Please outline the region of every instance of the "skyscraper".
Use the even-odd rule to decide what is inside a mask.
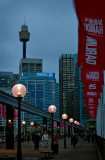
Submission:
[[[26,86],[27,90],[27,92],[24,98],[24,102],[25,100],[26,102],[47,112],[48,112],[48,109],[49,105],[56,105],[57,109],[56,113],[54,114],[57,116],[59,116],[59,101],[56,100],[56,97],[58,100],[59,90],[57,90],[58,84],[56,83],[55,74],[53,73],[34,73],[24,72],[20,78],[19,83],[20,83]],[[38,122],[42,123],[42,119],[41,117],[37,117]],[[36,117],[31,115],[30,119],[34,121]],[[28,117],[26,113],[25,115],[25,118]],[[28,121],[27,123],[29,123]]]
[[[67,95],[73,88],[74,90],[75,84],[75,71],[74,67],[76,62],[77,56],[77,54],[63,54],[60,56],[59,63],[59,87],[60,103],[60,117],[61,117],[63,113],[67,113]]]
[[[84,124],[89,118],[88,112],[87,112],[85,100],[84,95],[84,86],[82,82],[81,81],[81,67],[78,67],[77,65],[77,61],[76,61],[74,69],[75,69],[75,85],[74,89],[73,89],[69,92],[67,97],[68,97],[67,103],[67,107],[68,111],[67,109],[68,112],[67,112],[69,116],[70,117],[71,117],[75,120],[79,121],[82,124]]]

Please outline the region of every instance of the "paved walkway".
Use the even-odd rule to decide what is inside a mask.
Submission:
[[[59,153],[57,154],[52,155],[50,158],[51,159],[52,157],[52,160],[98,160],[98,157],[96,149],[95,143],[90,142],[89,144],[87,141],[84,141],[80,140],[77,144],[75,148],[73,148],[73,146],[71,144],[70,138],[67,137],[66,140],[66,149],[64,149],[64,140],[62,139],[59,140]],[[43,159],[44,157],[43,153],[40,152],[43,151],[42,143],[40,143],[39,151],[35,151],[34,148],[34,144],[31,140],[31,142],[27,143],[29,142],[25,142],[23,143],[22,141],[22,156],[23,160],[37,160],[38,158]],[[3,144],[0,149],[0,156],[3,155],[15,155],[16,157],[17,149],[16,150],[17,143],[15,143],[15,149],[13,150],[7,150],[5,149],[5,145]],[[51,148],[51,145],[49,141],[48,150],[52,149]]]

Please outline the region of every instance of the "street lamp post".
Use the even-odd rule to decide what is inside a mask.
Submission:
[[[69,121],[71,125],[71,146],[72,144],[72,123],[74,122],[73,118],[70,118]]]
[[[33,129],[34,125],[34,122],[31,122],[31,126]]]
[[[13,86],[12,91],[13,94],[16,98],[17,96],[18,102],[18,141],[17,156],[17,160],[22,160],[21,144],[21,101],[22,97],[24,97],[26,93],[26,87],[24,85],[20,84],[17,84]]]
[[[66,130],[65,125],[65,121],[68,117],[67,114],[63,114],[62,117],[62,118],[64,121],[64,147],[66,150]]]
[[[78,140],[79,138],[79,127],[80,123],[78,121],[77,123],[77,127],[78,125],[77,129],[78,135]]]
[[[77,123],[78,127],[80,123],[78,121]]]
[[[25,126],[26,122],[24,121],[22,121],[23,129],[23,138],[25,142],[26,133],[25,132]]]
[[[31,122],[31,125],[32,131],[33,133],[34,122]]]
[[[54,105],[50,105],[48,109],[49,113],[50,112],[52,116],[52,135],[51,138],[52,136],[51,146],[51,150],[53,150],[53,115],[56,111],[56,106]]]
[[[31,129],[32,127],[31,132],[31,138],[33,141],[33,132],[34,122],[31,122]]]
[[[77,122],[76,120],[74,121],[75,127],[75,131],[76,133],[76,128]]]
[[[74,122],[73,118],[70,118],[69,121],[71,125],[71,135],[72,133],[72,123]]]

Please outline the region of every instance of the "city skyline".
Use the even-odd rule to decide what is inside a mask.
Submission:
[[[0,8],[1,12],[0,17],[1,21],[0,30],[1,35],[0,38],[0,52],[1,56],[0,61],[0,71],[7,72],[13,72],[14,74],[19,73],[19,62],[23,55],[22,44],[19,40],[19,31],[21,31],[21,27],[24,23],[28,25],[28,29],[30,33],[30,40],[27,44],[26,54],[26,58],[36,58],[43,59],[43,72],[50,72],[54,73],[58,83],[59,71],[59,57],[63,54],[74,54],[78,52],[78,23],[74,7],[73,6],[73,1],[69,0],[64,1],[62,0],[44,0],[36,1],[38,0],[33,0],[30,2],[27,0],[25,2],[23,1],[14,2],[13,0],[9,1],[9,2],[5,0],[0,2]]]

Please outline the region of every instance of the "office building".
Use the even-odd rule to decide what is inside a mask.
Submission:
[[[79,121],[80,123],[84,125],[87,121],[89,118],[89,117],[86,106],[84,95],[84,86],[82,82],[81,81],[81,68],[77,66],[77,61],[75,64],[75,85],[74,89],[71,89],[73,90],[69,92],[68,97],[67,105],[68,107],[68,113],[69,117],[71,117],[75,120]]]
[[[42,59],[33,59],[27,58],[23,58],[20,60],[19,67],[19,75],[21,76],[23,72],[39,73],[40,73],[44,72],[42,70],[43,65],[42,67]]]
[[[24,72],[20,78],[19,83],[20,83],[26,86],[27,92],[25,98],[24,96],[24,101],[26,101],[26,102],[31,104],[32,105],[48,112],[48,108],[51,104],[55,105],[59,107],[58,101],[56,100],[56,96],[58,99],[58,92],[60,91],[55,88],[59,86],[56,86],[56,82],[55,75],[54,73],[34,73]],[[38,122],[42,123],[42,119],[43,118],[39,117],[38,116],[36,120],[36,116],[32,115],[31,114],[31,118],[30,116],[31,121],[36,121],[38,119]],[[59,115],[59,109],[57,109],[57,113],[56,111],[55,115]],[[29,103],[28,101],[29,98]],[[27,95],[28,93],[28,97]],[[55,93],[56,92],[56,95]]]
[[[56,83],[55,88],[55,105],[57,110],[56,111],[55,115],[59,117],[59,83]]]
[[[74,89],[75,85],[75,69],[74,69],[77,57],[77,54],[63,54],[60,56],[59,63],[59,88],[60,104],[60,116],[61,118],[63,113],[67,113],[68,108],[67,103],[67,96],[69,92],[73,89]]]
[[[13,74],[13,72],[0,72],[0,90],[5,91],[3,92],[10,93],[11,92],[11,88],[12,88],[14,84],[16,84],[19,79],[19,74]]]

